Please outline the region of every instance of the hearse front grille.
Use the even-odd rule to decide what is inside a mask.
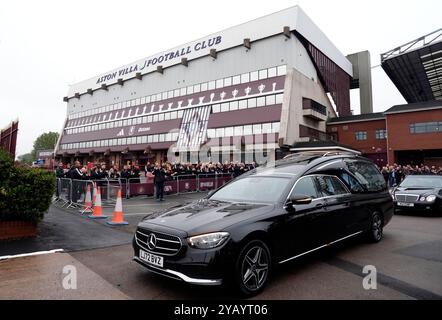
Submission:
[[[409,202],[407,203],[417,202],[419,198],[419,195],[403,194],[396,194],[395,196],[397,201],[400,202]]]
[[[162,255],[166,255],[171,256],[177,254],[181,248],[182,244],[180,238],[176,236],[157,232],[144,229],[138,228],[135,235],[137,243],[145,250]],[[148,243],[152,233],[155,237],[155,247]]]

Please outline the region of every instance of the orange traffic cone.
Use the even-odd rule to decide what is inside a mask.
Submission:
[[[92,215],[87,216],[92,219],[105,219],[108,217],[104,215],[103,214],[102,209],[101,198],[101,194],[100,187],[97,188],[97,193],[95,199],[94,208],[93,206],[93,211]]]
[[[91,194],[90,185],[88,184],[87,186],[84,207],[84,209],[79,211],[83,214],[86,213],[92,213],[92,205]]]
[[[113,219],[112,221],[108,221],[105,223],[112,225],[126,225],[129,223],[123,220],[122,196],[121,189],[119,189],[113,217]]]

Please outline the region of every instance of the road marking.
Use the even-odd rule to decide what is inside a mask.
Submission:
[[[65,250],[61,249],[53,249],[55,250],[41,251],[35,252],[23,254],[12,255],[0,256],[0,260],[3,260],[16,258],[32,256],[48,254],[60,252],[62,252]]]
[[[406,295],[413,298],[420,300],[440,300],[442,296],[435,293],[398,279],[379,272],[377,274],[378,283],[384,286]],[[327,258],[322,261],[336,267],[340,269],[361,277],[365,276],[362,274],[363,266],[357,264],[337,257]]]

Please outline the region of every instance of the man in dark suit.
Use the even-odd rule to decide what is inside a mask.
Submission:
[[[154,176],[154,181],[156,196],[157,201],[164,201],[163,197],[164,195],[164,183],[166,179],[166,172],[164,168],[157,162],[152,173]]]

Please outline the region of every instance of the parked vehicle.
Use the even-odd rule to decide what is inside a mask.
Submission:
[[[392,190],[392,194],[394,201],[395,210],[399,210],[430,211],[436,214],[442,214],[442,176],[434,175],[408,175],[400,184],[400,185]]]
[[[301,153],[256,169],[239,177],[200,200],[187,205],[182,205],[147,216],[139,223],[133,240],[134,260],[153,272],[172,278],[199,285],[219,285],[225,282],[233,284],[246,296],[255,295],[265,287],[273,266],[290,261],[306,254],[351,237],[363,235],[372,242],[379,242],[383,236],[383,229],[393,217],[393,202],[382,175],[372,162],[362,157],[351,154]]]

